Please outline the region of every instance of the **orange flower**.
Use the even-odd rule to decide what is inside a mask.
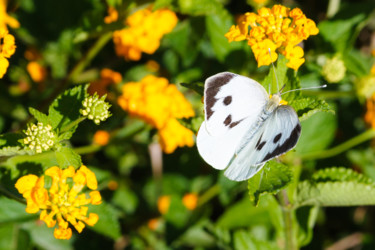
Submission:
[[[149,228],[150,229],[154,231],[159,227],[160,223],[160,218],[152,218],[154,219],[150,219],[147,224]]]
[[[237,25],[231,27],[229,31],[225,36],[229,42],[244,40],[246,39],[251,48],[258,63],[258,67],[269,64],[277,60],[277,56],[276,52],[283,54],[289,61],[287,66],[295,70],[297,70],[301,65],[305,61],[303,57],[304,53],[301,47],[297,47],[299,43],[306,39],[311,35],[316,35],[319,31],[314,22],[306,17],[300,9],[296,8],[291,10],[281,5],[274,5],[271,9],[264,7],[258,10],[258,14],[252,13],[247,13],[239,18]],[[271,50],[272,56],[270,59],[269,50]]]
[[[124,85],[122,90],[123,94],[118,99],[118,104],[126,111],[132,115],[140,118],[159,130],[158,133],[161,146],[166,153],[172,153],[177,147],[188,146],[193,146],[194,142],[192,132],[178,123],[177,119],[191,117],[195,115],[191,105],[177,88],[175,84],[169,84],[167,79],[150,75],[145,77],[139,82],[130,82]]]
[[[107,131],[102,130],[98,130],[94,135],[94,136],[93,140],[95,144],[102,146],[103,146],[107,145],[109,141],[110,135]]]
[[[39,82],[43,82],[45,80],[47,73],[46,69],[37,62],[36,61],[32,61],[28,63],[26,68],[29,74],[33,81],[39,83]]]
[[[9,65],[7,58],[10,58],[15,52],[16,47],[15,42],[15,37],[10,34],[7,32],[9,31],[4,28],[0,28],[0,78],[2,78],[6,72]],[[1,12],[1,7],[0,10]]]
[[[104,19],[104,22],[107,24],[114,22],[118,20],[118,13],[116,9],[112,7],[109,7],[108,10],[108,17],[107,15]]]
[[[174,12],[166,9],[160,9],[153,12],[148,8],[139,10],[131,15],[126,20],[127,28],[113,32],[113,40],[115,45],[115,49],[118,56],[122,56],[126,59],[135,61],[140,60],[142,52],[149,54],[153,54],[160,46],[160,41],[164,35],[171,32],[176,25],[178,19]]]
[[[194,210],[197,206],[198,200],[198,198],[197,194],[193,193],[187,193],[189,194],[185,194],[182,200],[182,201],[186,208],[190,210]]]
[[[160,197],[159,198],[157,202],[158,209],[161,214],[166,214],[168,212],[171,200],[170,196],[165,195]]]
[[[366,112],[364,118],[365,122],[373,129],[375,129],[375,93],[374,93],[371,98],[367,99],[366,102]]]
[[[110,180],[107,185],[109,190],[113,191],[117,189],[118,187],[118,182],[114,180]]]

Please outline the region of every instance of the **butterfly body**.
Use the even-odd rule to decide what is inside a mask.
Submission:
[[[290,106],[282,105],[281,93],[274,94],[270,97],[260,84],[249,78],[228,72],[223,72],[210,77],[205,81],[205,120],[198,131],[197,140],[198,151],[204,160],[213,167],[217,169],[226,169],[225,174],[229,179],[240,181],[251,177],[262,168],[265,162],[286,152],[293,148],[296,144],[300,135],[301,129],[297,114]]]

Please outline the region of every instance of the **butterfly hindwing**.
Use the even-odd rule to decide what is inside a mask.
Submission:
[[[246,132],[257,120],[268,98],[267,94],[263,87],[255,81],[249,78],[228,72],[223,72],[210,77],[206,80],[204,97],[205,105],[205,120],[202,124],[198,132],[197,139],[197,145],[199,153],[206,162],[216,169],[223,169],[227,167],[243,137]]]
[[[245,139],[241,142],[233,158],[225,172],[225,176],[233,180],[240,181],[245,180],[250,178],[261,169],[266,162],[286,152],[295,147],[299,138],[301,130],[301,127],[296,113],[292,107],[285,105],[281,105],[274,110],[254,134],[251,138]]]

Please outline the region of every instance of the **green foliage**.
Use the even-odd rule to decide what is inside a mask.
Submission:
[[[316,205],[321,206],[347,206],[370,205],[375,204],[375,183],[369,178],[350,169],[340,168],[327,168],[319,171],[313,174],[312,179],[300,182],[298,186],[296,206]]]
[[[260,195],[264,193],[268,193],[275,194],[288,185],[291,181],[292,177],[292,173],[286,165],[279,163],[275,161],[270,161],[263,167],[264,168],[248,180],[248,186],[250,198],[254,205],[258,205]]]

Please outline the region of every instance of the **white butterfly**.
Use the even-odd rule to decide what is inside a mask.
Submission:
[[[257,82],[249,78],[229,72],[222,72],[208,78],[205,82],[204,97],[205,119],[198,132],[197,143],[198,150],[203,159],[214,168],[222,170],[226,168],[224,175],[232,180],[242,181],[250,178],[260,170],[266,162],[294,148],[300,136],[301,128],[297,114],[292,107],[280,104],[281,96],[280,92],[269,97],[265,89]]]

